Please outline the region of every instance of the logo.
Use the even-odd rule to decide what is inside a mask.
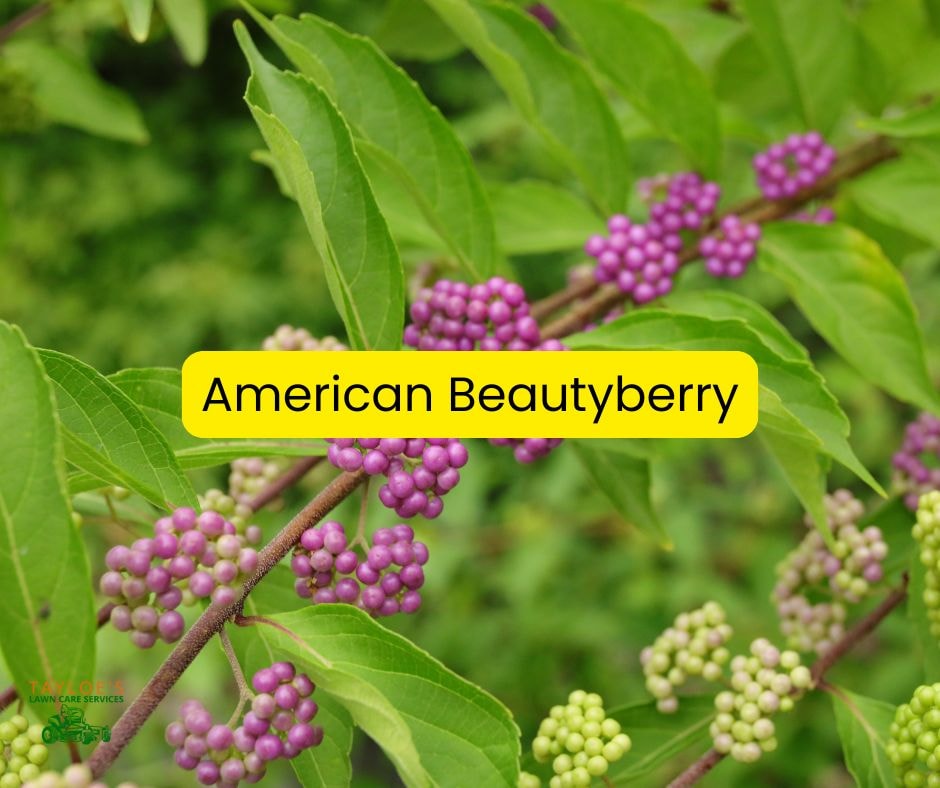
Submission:
[[[37,681],[29,681],[30,692],[29,703],[34,704],[112,704],[124,702],[124,688],[121,680],[107,681],[85,679],[80,681],[59,681],[55,680]]]
[[[107,742],[111,739],[111,727],[106,725],[102,726],[92,725],[86,722],[84,711],[80,708],[63,705],[58,713],[49,717],[47,724],[42,731],[43,741],[48,744],[59,742],[75,742],[86,744],[98,741]]]

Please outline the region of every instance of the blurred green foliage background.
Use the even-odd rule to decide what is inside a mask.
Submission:
[[[149,143],[136,146],[45,123],[19,80],[28,78],[0,62],[0,317],[21,325],[32,343],[73,354],[107,373],[128,366],[177,366],[196,349],[252,349],[281,322],[305,326],[317,335],[342,331],[297,207],[281,195],[269,171],[250,157],[262,141],[241,99],[248,70],[231,34],[232,19],[243,15],[228,2],[211,3],[207,58],[199,67],[188,66],[158,17],[150,41],[140,46],[128,37],[117,0],[57,1],[50,15],[18,35],[48,40],[88,56],[101,76],[134,98],[149,132]],[[546,709],[577,687],[601,693],[609,706],[645,699],[637,653],[679,612],[717,598],[729,612],[739,648],[758,635],[779,636],[769,599],[775,565],[802,537],[801,511],[782,478],[753,438],[731,442],[664,441],[657,445],[653,495],[676,546],[665,553],[620,520],[564,447],[535,467],[518,467],[506,453],[474,440],[471,463],[440,520],[417,527],[432,549],[425,606],[419,616],[389,624],[511,707],[528,742]],[[796,124],[728,16],[710,12],[706,3],[677,0],[647,4],[674,30],[712,79],[722,100],[728,146],[724,182],[729,202],[751,192],[747,164],[755,149]],[[433,100],[456,124],[488,180],[534,177],[566,181],[475,60],[432,30],[419,41],[439,44],[440,61],[401,60]],[[756,273],[730,287],[760,299],[807,345],[853,422],[853,444],[863,462],[887,485],[891,455],[912,412],[874,390],[824,347],[775,284]],[[781,749],[750,768],[726,763],[705,785],[848,786],[827,698],[817,693],[780,724]],[[170,753],[161,731],[183,698],[199,695],[222,717],[235,697],[221,653],[213,647],[201,656],[166,704],[119,761],[114,775],[146,785],[171,785],[185,775],[167,771]],[[830,676],[855,691],[897,703],[921,680],[903,615],[897,615]],[[922,319],[935,378],[940,371],[940,261],[936,252],[867,216],[844,194],[837,205],[878,239],[908,279]],[[414,42],[388,25],[386,4],[378,0],[270,1],[256,4],[267,12],[312,10],[353,30],[373,34],[406,54]],[[122,677],[129,693],[136,694],[163,656],[163,648],[142,654],[108,627],[99,634],[100,676]],[[624,105],[620,110],[639,176],[683,165],[675,153]],[[562,286],[577,253],[514,258],[515,273],[535,298]],[[357,786],[395,784],[394,774],[376,749],[361,740],[356,749]],[[126,538],[126,532],[89,514],[84,525],[97,576],[106,546]],[[261,517],[270,533],[301,500],[299,491],[281,509]],[[434,259],[418,244],[402,250],[412,272]],[[28,7],[28,2],[0,2],[0,25]],[[224,469],[203,473],[202,486],[225,486]],[[678,287],[695,288],[702,274],[685,272]],[[354,520],[358,503],[350,501],[337,518]],[[117,711],[105,708],[88,720],[106,723]],[[290,770],[282,770],[269,784],[291,784]],[[874,30],[886,3],[871,5]],[[832,488],[850,479],[835,471]],[[940,86],[916,84],[911,92]]]

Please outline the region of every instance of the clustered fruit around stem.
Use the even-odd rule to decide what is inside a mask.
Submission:
[[[365,548],[365,557],[360,557],[348,540],[343,525],[335,521],[329,521],[304,531],[292,557],[291,568],[296,577],[295,589],[300,597],[309,599],[313,604],[332,603],[352,604],[375,617],[385,617],[401,612],[412,614],[420,608],[422,600],[419,589],[424,585],[423,566],[429,558],[428,549],[424,543],[414,541],[414,532],[408,525],[402,524],[376,530],[371,537],[372,545]]]
[[[257,569],[258,555],[252,545],[260,541],[261,533],[257,526],[246,526],[240,535],[236,526],[217,511],[207,509],[198,515],[191,507],[181,507],[155,522],[153,538],[138,539],[129,546],[119,545],[109,549],[105,560],[108,570],[100,578],[99,589],[114,605],[109,619],[118,631],[129,632],[132,642],[140,648],[151,648],[159,638],[170,644],[182,636],[185,626],[184,619],[177,609],[181,605],[194,605],[200,599],[210,599],[212,604],[223,607],[234,602],[246,578]]]
[[[824,654],[844,635],[848,604],[859,603],[871,593],[872,586],[884,578],[883,562],[889,551],[879,527],[872,525],[860,529],[857,524],[864,515],[864,506],[848,490],[840,489],[824,498],[828,524],[833,536],[833,544],[830,550],[808,516],[804,522],[810,530],[799,545],[777,567],[777,581],[771,596],[777,607],[782,632],[787,638],[787,646],[805,652],[814,651],[820,655]]]
[[[43,725],[37,724],[30,725],[26,717],[20,714],[16,714],[0,723],[0,788],[17,788],[40,777],[42,765],[47,761],[49,753],[42,736]]]
[[[628,734],[622,732],[620,722],[607,716],[600,694],[576,690],[569,695],[567,704],[554,706],[540,725],[532,746],[533,755],[539,763],[551,762],[554,774],[549,783],[550,788],[578,788],[591,785],[593,778],[606,775],[610,764],[619,761],[633,746]]]
[[[940,683],[919,686],[909,702],[899,706],[889,731],[889,738],[885,747],[888,758],[894,766],[898,784],[907,788],[940,788]]]
[[[277,662],[254,673],[251,683],[255,693],[251,699],[251,709],[243,715],[238,726],[215,723],[210,712],[195,700],[186,701],[180,708],[180,718],[167,726],[164,739],[175,749],[174,758],[179,767],[194,772],[199,784],[233,788],[240,782],[256,783],[265,775],[268,764],[279,759],[290,759],[322,742],[324,734],[321,726],[311,723],[318,711],[318,706],[311,696],[316,687],[306,674],[298,673],[291,662]]]
[[[715,750],[740,762],[753,763],[765,753],[777,748],[774,723],[771,719],[778,711],[785,712],[792,710],[794,703],[813,683],[810,670],[802,664],[798,653],[794,651],[780,651],[767,640],[762,638],[752,641],[749,655],[737,655],[731,661],[731,689],[718,694],[715,699],[716,716],[709,728]]]
[[[362,470],[369,476],[386,476],[386,483],[379,488],[378,498],[386,507],[395,511],[398,516],[408,518],[419,515],[432,520],[441,514],[444,505],[443,497],[456,486],[460,479],[459,469],[465,466],[470,457],[463,443],[456,439],[405,438],[330,438],[327,458],[335,467],[350,472]]]
[[[918,418],[906,426],[902,445],[892,458],[895,474],[893,482],[895,489],[903,494],[905,503],[910,510],[916,511],[922,494],[940,489],[940,418],[928,413],[921,413]]]
[[[924,582],[923,599],[930,625],[930,632],[933,637],[940,639],[940,491],[935,490],[924,494],[921,498],[912,532],[918,546],[919,559],[924,568]]]
[[[647,647],[641,652],[640,659],[646,679],[646,688],[656,698],[658,710],[663,713],[673,713],[678,710],[679,700],[675,693],[676,688],[683,685],[690,677],[700,676],[709,681],[719,681],[723,675],[723,667],[731,657],[726,645],[734,632],[726,620],[725,610],[716,602],[710,601],[700,608],[677,615],[672,626],[658,636],[652,645]]]

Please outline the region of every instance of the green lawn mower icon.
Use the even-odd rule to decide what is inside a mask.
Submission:
[[[97,726],[87,723],[84,718],[84,711],[80,708],[63,705],[59,713],[48,718],[48,722],[42,731],[43,741],[48,744],[56,742],[76,742],[87,744],[97,741],[109,741],[111,737],[111,730],[109,725]]]

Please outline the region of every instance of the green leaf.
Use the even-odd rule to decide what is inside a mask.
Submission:
[[[926,586],[926,570],[919,557],[919,550],[915,549],[911,555],[908,603],[908,616],[914,626],[915,638],[919,645],[925,680],[932,681],[940,672],[940,639],[931,632],[931,623],[923,596]]]
[[[28,39],[24,40],[17,39],[4,43],[3,57],[14,68],[27,74],[32,83],[34,100],[41,111],[49,120],[100,136],[127,142],[142,144],[150,139],[138,108],[127,94],[101,80],[87,63],[64,49]]]
[[[678,711],[673,714],[662,714],[657,710],[655,701],[622,706],[609,710],[608,715],[617,720],[633,742],[631,750],[623,759],[612,766],[609,775],[611,781],[618,785],[642,778],[685,751],[706,746],[709,738],[708,728],[715,712],[713,699],[709,696],[681,697]]]
[[[619,0],[595,0],[588,4],[581,0],[550,0],[550,5],[559,15],[563,23],[574,31],[586,54],[638,110],[668,137],[682,147],[694,165],[710,175],[717,171],[722,152],[718,108],[704,76],[667,29],[644,13]]]
[[[181,409],[182,395],[180,370],[165,368],[133,368],[123,370],[108,376],[109,380],[126,394],[162,433],[173,450],[177,460],[183,469],[193,469],[224,464],[241,457],[256,456],[264,457],[283,456],[324,456],[328,445],[323,440],[290,440],[238,439],[220,440],[202,439],[191,435],[182,424]]]
[[[496,219],[497,233],[501,249],[508,254],[533,254],[581,249],[589,235],[605,232],[605,223],[584,201],[569,191],[547,182],[527,180],[513,183],[489,185],[490,197]]]
[[[631,456],[621,451],[609,451],[573,439],[571,444],[591,477],[623,518],[654,539],[658,544],[666,549],[672,549],[673,544],[652,505],[650,497],[651,477],[649,460],[639,457]]]
[[[824,502],[826,491],[826,479],[829,467],[822,444],[793,414],[788,411],[780,399],[773,391],[761,385],[759,393],[760,416],[757,432],[759,438],[776,462],[794,493],[828,542],[832,538]]]
[[[411,0],[391,0],[386,5],[376,28],[369,36],[391,57],[403,60],[436,61],[451,57],[463,49],[463,45],[439,17],[422,3]]]
[[[324,264],[331,295],[346,326],[349,339],[355,349],[397,349],[401,346],[404,312],[402,264],[356,153],[348,127],[325,93],[303,76],[277,70],[261,57],[243,24],[237,21],[235,31],[252,70],[245,99],[271,151],[298,202],[317,251]]]
[[[291,765],[304,788],[341,788],[351,783],[350,753],[353,739],[353,723],[348,713],[334,698],[318,690],[314,696],[319,708],[314,722],[324,728],[323,743],[313,750],[307,750],[291,760]],[[280,565],[270,572],[245,601],[245,615],[262,615],[296,608],[307,604],[298,598],[294,589],[294,576],[286,566]],[[250,674],[273,663],[277,658],[266,640],[260,637],[257,627],[229,627],[229,636],[244,671]]]
[[[153,5],[153,0],[121,0],[131,36],[139,43],[145,42],[149,34]]]
[[[507,708],[481,689],[464,680],[404,638],[388,630],[360,610],[348,605],[320,605],[270,617],[289,632],[263,625],[257,629],[274,651],[302,665],[318,685],[318,692],[329,694],[347,709],[355,723],[381,747],[394,764],[403,782],[408,786],[453,785],[456,767],[465,775],[472,775],[475,786],[515,786],[519,770],[519,732]]]
[[[766,227],[760,246],[760,267],[781,279],[808,320],[830,345],[872,383],[902,400],[928,410],[940,410],[940,401],[927,372],[923,338],[905,281],[875,243],[854,229],[838,225],[824,226],[796,223],[775,223]]]
[[[125,393],[91,367],[72,357],[50,350],[40,350],[39,355],[54,385],[67,460],[93,476],[135,491],[160,508],[184,505],[197,506],[196,495],[189,481],[178,464],[166,439]]]
[[[760,382],[775,393],[792,416],[816,436],[827,454],[847,467],[876,491],[883,494],[881,487],[858,460],[848,442],[849,422],[819,373],[807,362],[784,358],[772,351],[742,319],[715,319],[659,309],[646,308],[632,312],[589,332],[567,337],[566,342],[571,348],[639,350],[650,349],[703,350],[735,350],[747,353],[758,363]]]
[[[940,198],[940,162],[934,157],[925,153],[909,152],[897,161],[886,163],[863,175],[849,185],[849,193],[864,210],[883,223],[903,230],[935,246],[940,246],[940,230],[933,207]]]
[[[504,3],[470,0],[425,0],[476,55],[524,117],[542,137],[548,147],[581,181],[594,203],[607,215],[625,209],[629,191],[629,166],[625,143],[618,124],[605,98],[582,63],[558,44],[533,17]]]
[[[892,137],[905,138],[935,137],[940,135],[940,102],[934,102],[924,107],[919,107],[905,114],[896,117],[886,118],[870,118],[862,119],[858,124],[865,129]]]
[[[788,88],[793,102],[807,125],[826,133],[832,128],[841,115],[853,83],[856,54],[856,39],[841,0],[742,0],[742,10],[771,66],[782,77]]]
[[[157,0],[158,7],[170,30],[185,60],[191,65],[199,65],[205,58],[208,42],[208,18],[205,0]]]
[[[894,769],[885,751],[885,744],[895,713],[895,706],[835,687],[830,691],[839,736],[841,741],[846,766],[860,788],[892,788],[897,784]]]
[[[0,647],[21,698],[48,693],[31,691],[30,682],[78,682],[94,675],[96,622],[88,558],[72,520],[65,488],[65,468],[52,386],[35,351],[28,346],[20,330],[0,321],[0,459],[0,631]],[[35,707],[41,718],[56,711],[53,703]]]
[[[367,39],[350,34],[315,16],[305,15],[300,21],[279,15],[272,23],[255,12],[254,17],[296,67],[328,94],[353,130],[358,146],[369,145],[372,157],[404,186],[428,222],[470,276],[481,280],[493,274],[499,263],[493,216],[480,179],[467,151],[439,111],[429,102],[416,83]]]

